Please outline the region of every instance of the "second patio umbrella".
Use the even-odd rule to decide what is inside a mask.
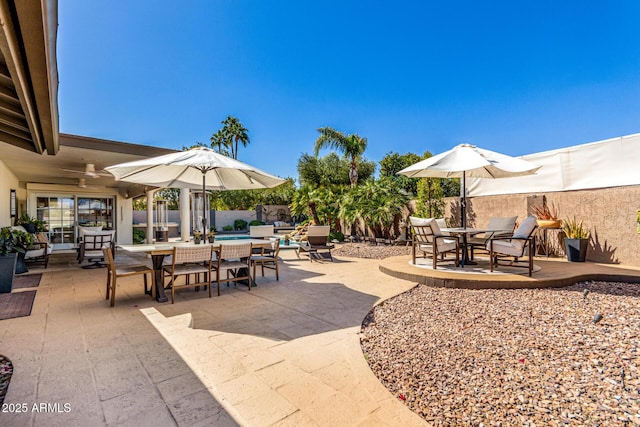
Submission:
[[[205,189],[220,190],[237,190],[270,188],[283,184],[285,180],[270,174],[234,159],[222,155],[206,147],[199,147],[188,150],[111,166],[104,168],[119,180],[158,187],[175,188],[198,188],[201,184],[204,195]],[[206,215],[206,207],[203,203],[203,222]]]
[[[466,177],[485,178],[506,178],[533,174],[541,167],[527,161],[480,148],[469,144],[460,144],[452,149],[414,164],[397,173],[410,177],[462,178],[462,188],[461,217],[462,227],[466,229]]]

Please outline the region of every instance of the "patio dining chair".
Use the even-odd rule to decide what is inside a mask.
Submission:
[[[535,216],[529,216],[520,224],[511,237],[507,238],[492,238],[487,242],[485,247],[489,251],[490,261],[490,271],[493,272],[495,266],[503,265],[521,267],[517,263],[518,259],[525,256],[525,252],[528,251],[528,274],[532,277],[533,267],[533,256],[535,249],[535,231],[537,227],[537,221]],[[511,259],[507,264],[500,264],[500,260]]]
[[[423,252],[423,258],[426,258],[427,253],[431,255],[433,263],[433,270],[437,269],[438,257],[445,261],[446,254],[455,253],[455,262],[456,268],[459,264],[459,243],[458,239],[443,235],[435,219],[427,219],[422,223],[425,225],[412,225],[412,261],[415,266],[416,262],[416,250]]]
[[[117,286],[117,280],[120,278],[138,275],[143,275],[144,279],[144,286],[145,296],[149,291],[147,278],[147,274],[149,274],[151,278],[151,289],[154,289],[155,285],[155,277],[153,269],[144,265],[135,265],[117,266],[115,263],[113,254],[110,247],[105,246],[102,249],[107,268],[106,300],[110,300],[110,305],[112,308],[115,304],[115,297]]]
[[[220,296],[220,286],[221,282],[227,282],[227,287],[230,282],[234,282],[234,286],[240,281],[246,281],[250,292],[252,284],[250,270],[252,255],[252,243],[247,243],[237,244],[221,244],[218,250],[215,264],[213,265],[213,269],[216,273],[216,279],[218,290],[218,296]],[[226,272],[226,278],[222,277],[222,272]]]
[[[175,300],[175,291],[182,288],[203,286],[208,287],[209,297],[211,297],[212,257],[213,247],[210,245],[196,245],[192,246],[174,246],[171,265],[163,267],[164,274],[163,277],[169,277],[171,282],[171,303],[174,304]],[[184,283],[178,285],[177,280],[179,276],[184,276]],[[201,274],[204,276],[201,280]],[[194,280],[191,281],[192,275]]]
[[[487,229],[498,230],[504,230],[502,231],[495,231],[475,234],[469,237],[466,244],[470,247],[470,257],[472,261],[474,258],[474,249],[477,248],[484,250],[489,239],[494,238],[506,238],[512,236],[516,225],[517,216],[511,217],[490,217],[488,224]]]
[[[253,276],[255,281],[256,275],[256,269],[257,265],[260,265],[263,278],[264,276],[264,268],[275,269],[276,280],[279,280],[279,261],[280,239],[275,239],[272,243],[270,248],[262,246],[261,254],[257,255],[252,255],[251,262],[253,266]]]

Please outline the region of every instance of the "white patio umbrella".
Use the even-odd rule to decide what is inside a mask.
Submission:
[[[197,188],[201,185],[204,195],[205,189],[220,190],[237,190],[270,188],[283,184],[285,180],[234,159],[222,155],[206,147],[198,147],[189,150],[110,166],[105,168],[110,173],[118,180],[159,187],[174,188]],[[206,207],[203,203],[203,222],[206,215]]]
[[[468,144],[460,144],[452,149],[414,164],[397,173],[410,177],[462,178],[462,193],[461,214],[462,226],[466,228],[466,177],[483,178],[506,178],[533,174],[541,167],[524,160],[487,150]]]

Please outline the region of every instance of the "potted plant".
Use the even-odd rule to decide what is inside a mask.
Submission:
[[[291,236],[292,235],[288,234],[284,236],[284,245],[288,246],[290,243]]]
[[[568,261],[575,262],[584,262],[586,258],[590,234],[588,230],[584,226],[582,221],[578,221],[575,217],[571,219],[564,220],[563,231],[565,235],[564,239],[565,251]]]
[[[16,225],[22,226],[28,233],[34,234],[38,232],[42,232],[46,231],[46,224],[44,221],[31,217],[27,213],[23,213],[16,221]]]
[[[14,235],[15,231],[13,231],[8,227],[0,229],[0,293],[10,293],[12,290],[13,278],[16,271],[17,256],[20,253],[24,254],[26,251],[22,248]]]
[[[196,230],[193,231],[194,239],[194,243],[196,244],[200,244],[201,240],[202,234],[200,231]]]
[[[209,243],[214,243],[215,241],[215,228],[211,227],[208,233],[207,234],[207,238]]]
[[[34,241],[34,235],[23,231],[15,229],[11,231],[14,239],[14,244],[13,249],[17,254],[16,264],[15,269],[15,274],[22,274],[28,272],[25,262],[25,256],[26,252]]]
[[[552,202],[551,207],[547,204],[545,200],[541,206],[537,206],[533,208],[534,211],[537,218],[538,227],[543,228],[558,229],[562,227],[562,221],[563,220],[559,219],[558,208]]]

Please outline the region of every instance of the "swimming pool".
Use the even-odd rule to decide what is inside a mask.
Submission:
[[[250,235],[246,234],[226,234],[224,235],[215,235],[215,240],[233,240],[250,239]]]

